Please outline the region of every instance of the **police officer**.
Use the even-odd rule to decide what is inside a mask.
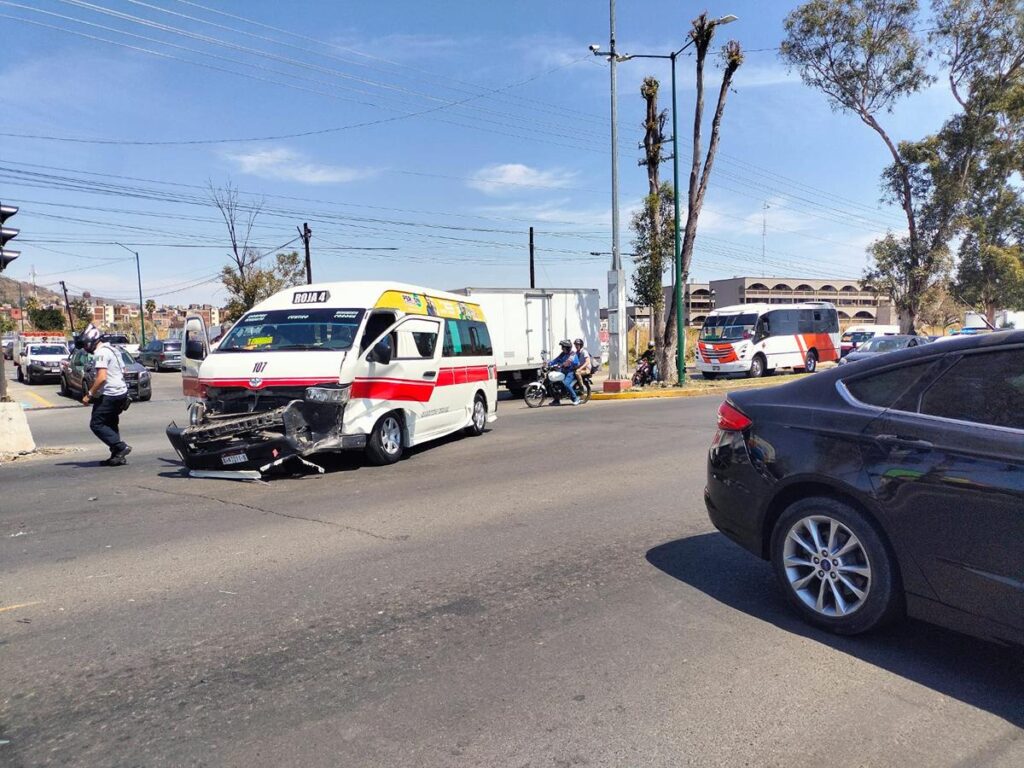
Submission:
[[[82,400],[83,404],[92,406],[90,425],[92,431],[110,450],[110,458],[99,463],[104,466],[118,466],[125,465],[132,448],[122,440],[119,431],[119,416],[126,408],[128,397],[128,389],[125,381],[123,361],[119,350],[100,340],[101,332],[91,323],[81,335],[83,348],[93,356],[96,376]]]

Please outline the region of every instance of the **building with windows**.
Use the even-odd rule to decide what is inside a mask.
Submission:
[[[728,279],[710,281],[709,285],[713,306],[727,306],[752,303],[785,304],[813,301],[828,301],[836,307],[840,321],[847,323],[851,322],[889,324],[894,322],[894,314],[890,300],[859,282],[843,279],[818,279],[762,277],[735,277]]]

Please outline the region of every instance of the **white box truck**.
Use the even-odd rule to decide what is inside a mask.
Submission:
[[[558,354],[558,342],[562,339],[582,338],[594,358],[600,357],[600,298],[598,289],[550,288],[487,288],[465,287],[451,292],[469,297],[480,306],[487,321],[498,369],[498,381],[517,396],[521,395],[527,384],[534,379],[536,371],[545,360]]]

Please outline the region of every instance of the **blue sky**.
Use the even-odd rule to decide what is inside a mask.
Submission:
[[[25,280],[34,265],[40,285],[65,279],[73,289],[129,300],[135,292],[134,265],[118,241],[141,253],[145,295],[166,304],[226,300],[214,275],[225,262],[225,231],[203,188],[233,182],[246,201],[264,200],[254,243],[267,252],[297,236],[294,226],[308,220],[313,231],[314,276],[319,280],[398,279],[440,288],[526,285],[528,226],[536,227],[539,285],[605,288],[608,258],[589,253],[610,251],[609,83],[607,62],[589,56],[588,43],[608,44],[608,8],[605,2],[301,2],[202,0],[1,0],[5,50],[0,72],[5,97],[0,133],[110,141],[97,144],[0,136],[0,199],[20,206],[18,246],[24,255],[6,274]],[[733,12],[740,20],[720,29],[716,45],[734,37],[749,51],[727,104],[720,152],[701,223],[692,271],[695,280],[751,274],[857,277],[865,267],[864,247],[888,228],[901,228],[899,210],[878,204],[878,176],[888,157],[879,138],[849,115],[836,114],[776,58],[784,17],[794,3],[729,0],[718,4],[621,0],[617,5],[618,47],[624,53],[666,53],[683,43],[690,19],[706,8],[714,17]],[[637,165],[644,105],[638,85],[650,73],[663,80],[662,106],[670,107],[668,62],[634,60],[619,66],[620,194],[623,252],[631,251],[628,218],[646,192],[646,170]],[[937,128],[953,103],[940,84],[906,101],[883,121],[896,138],[917,138]],[[681,57],[678,69],[684,169],[693,112],[693,59]],[[712,105],[721,73],[715,65],[708,81]],[[766,259],[761,257],[763,204],[767,203]]]

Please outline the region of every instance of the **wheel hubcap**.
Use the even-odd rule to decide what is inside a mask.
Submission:
[[[485,421],[485,411],[483,401],[477,400],[474,405],[474,414],[473,412],[474,423],[477,429],[482,429]]]
[[[392,417],[388,417],[383,423],[381,433],[381,446],[385,452],[392,455],[398,452],[401,444],[401,429],[396,419]]]
[[[863,605],[870,591],[872,575],[870,563],[863,545],[848,527],[836,519],[821,514],[800,519],[788,531],[783,549],[784,568],[790,586],[803,603],[818,613],[830,617],[842,617],[851,614]]]

